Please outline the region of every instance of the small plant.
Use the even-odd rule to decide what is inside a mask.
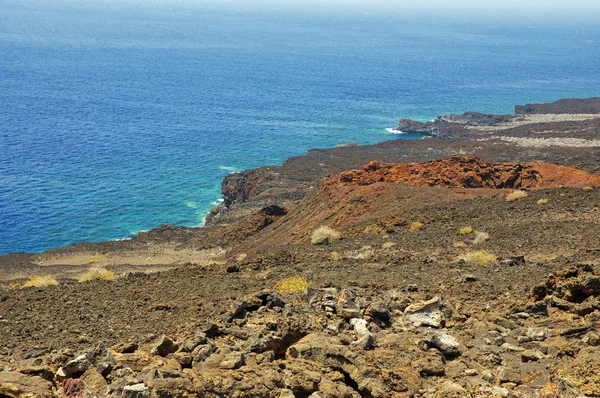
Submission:
[[[275,291],[282,293],[290,293],[299,294],[304,292],[309,285],[309,282],[305,279],[301,277],[289,277],[278,282],[275,287]]]
[[[101,256],[95,255],[91,255],[93,256],[90,256],[88,263],[91,264],[93,264],[99,261],[100,257]]]
[[[331,253],[331,256],[332,260],[337,261],[339,261],[343,259],[344,257],[344,255],[336,251],[335,251]]]
[[[475,238],[473,242],[473,245],[477,245],[482,243],[490,239],[490,235],[488,233],[480,231],[476,231],[475,234]]]
[[[524,198],[528,197],[528,195],[526,191],[520,190],[515,190],[511,192],[505,197],[506,201],[513,201]]]
[[[311,236],[311,243],[315,245],[327,245],[331,243],[336,240],[340,239],[340,233],[328,226],[321,226],[314,230]]]
[[[548,203],[550,201],[547,199],[539,199],[537,202],[538,205],[544,205]]]
[[[459,230],[459,234],[462,235],[467,235],[473,233],[474,230],[473,229],[471,226],[466,226],[464,227],[460,227]]]
[[[22,288],[31,287],[36,287],[41,288],[51,286],[55,286],[59,284],[54,275],[43,275],[35,276],[30,278],[23,284]]]
[[[369,245],[365,245],[358,250],[347,252],[346,255],[348,258],[361,260],[365,260],[373,258],[375,256],[375,252],[373,248]]]
[[[247,253],[241,253],[237,255],[235,259],[237,260],[235,261],[244,261],[247,257]]]
[[[411,223],[409,228],[410,228],[411,231],[419,231],[423,229],[424,228],[424,224],[421,222],[418,221]]]
[[[475,251],[466,253],[460,257],[460,259],[471,263],[475,263],[482,266],[487,266],[497,260],[497,258],[495,255],[491,254],[484,250]]]
[[[18,289],[22,287],[20,283],[14,282],[10,282],[9,284],[10,288],[14,290]]]
[[[393,242],[386,242],[382,244],[382,249],[391,249],[394,245],[395,247],[395,243]]]
[[[85,282],[98,279],[103,280],[114,280],[118,278],[112,271],[101,268],[93,268],[86,273],[81,276],[78,280],[80,282]]]

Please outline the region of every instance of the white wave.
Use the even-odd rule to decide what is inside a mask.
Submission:
[[[393,134],[408,134],[406,133],[401,131],[394,128],[386,128],[386,131]]]
[[[233,173],[241,171],[240,169],[232,166],[226,166],[221,165],[221,166],[217,167],[221,170],[227,171],[231,173]]]

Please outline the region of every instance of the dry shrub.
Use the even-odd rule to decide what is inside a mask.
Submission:
[[[515,190],[511,192],[505,197],[506,201],[513,201],[524,198],[528,197],[528,195],[526,191],[520,190]]]
[[[10,282],[9,285],[10,288],[14,290],[17,289],[21,288],[22,287],[20,283],[14,282]]]
[[[382,245],[382,249],[391,249],[394,245],[395,247],[395,243],[393,242],[384,242]]]
[[[112,271],[101,268],[93,268],[86,273],[81,276],[78,280],[80,282],[84,282],[98,279],[103,280],[114,280],[118,278]]]
[[[453,243],[453,247],[458,248],[462,248],[467,247],[467,244],[463,241],[454,241]]]
[[[307,280],[301,277],[290,277],[277,282],[275,289],[276,291],[282,293],[288,293],[299,294],[303,293],[310,284]]]
[[[235,259],[237,260],[235,261],[242,261],[246,259],[248,255],[246,254],[248,253],[241,253],[237,255]]]
[[[473,245],[477,245],[483,243],[488,240],[490,239],[490,235],[488,233],[480,231],[476,231],[475,234],[475,238],[473,242]]]
[[[311,236],[311,243],[315,245],[326,245],[331,243],[336,240],[340,239],[340,233],[328,226],[321,226],[314,230]]]
[[[497,260],[497,258],[495,255],[491,254],[484,250],[468,252],[462,255],[459,259],[466,261],[466,262],[475,263],[482,266],[487,266]]]
[[[30,287],[36,287],[41,288],[51,286],[55,286],[59,284],[54,275],[41,275],[32,277],[23,284],[23,288]]]
[[[410,224],[410,230],[413,231],[419,231],[423,229],[424,228],[424,224],[421,222],[417,221]]]
[[[337,261],[339,261],[343,259],[344,257],[344,255],[336,251],[335,251],[331,253],[331,256],[332,260]]]
[[[539,397],[542,398],[559,398],[560,396],[560,390],[558,385],[554,383],[546,383],[539,391]]]
[[[539,199],[537,202],[538,205],[543,205],[548,203],[550,201],[547,199]]]
[[[473,229],[471,226],[466,226],[464,227],[460,227],[459,230],[459,234],[462,235],[467,235],[473,233],[474,230]]]
[[[369,259],[375,256],[375,252],[373,248],[371,246],[365,245],[358,250],[347,252],[346,255],[347,258],[362,260],[364,260]]]

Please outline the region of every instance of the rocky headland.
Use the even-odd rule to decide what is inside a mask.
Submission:
[[[190,229],[165,225],[126,241],[79,244],[38,254],[15,253],[0,258],[0,397],[600,397],[600,99],[589,99],[516,107],[515,115],[488,115],[472,112],[461,115],[442,115],[430,123],[400,121],[400,127],[431,137],[420,140],[394,140],[375,145],[313,150],[278,167],[265,167],[227,176],[222,185],[224,200],[209,216],[206,227]],[[30,282],[41,275],[53,276],[47,286]],[[100,276],[86,278],[93,270]]]

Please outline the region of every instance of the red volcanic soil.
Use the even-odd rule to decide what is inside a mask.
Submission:
[[[502,203],[507,189],[535,189],[596,187],[600,185],[600,177],[577,169],[540,162],[532,163],[487,163],[476,157],[455,156],[450,158],[421,163],[388,164],[372,161],[359,170],[348,171],[326,177],[321,182],[320,186],[311,191],[292,211],[276,223],[262,231],[242,246],[242,250],[281,244],[309,242],[312,231],[320,225],[326,224],[336,229],[346,237],[369,231],[385,231],[406,229],[416,206],[424,207],[436,203],[451,206],[458,200],[497,197]]]
[[[333,178],[328,180],[328,184],[340,182],[346,185],[369,185],[379,182],[388,182],[401,183],[414,186],[438,186],[455,188],[530,189],[540,188],[600,186],[600,176],[593,175],[578,169],[541,162],[529,163],[488,163],[476,157],[462,156],[454,156],[449,158],[422,163],[387,164],[373,161],[364,166],[361,170],[355,170],[344,172]]]

